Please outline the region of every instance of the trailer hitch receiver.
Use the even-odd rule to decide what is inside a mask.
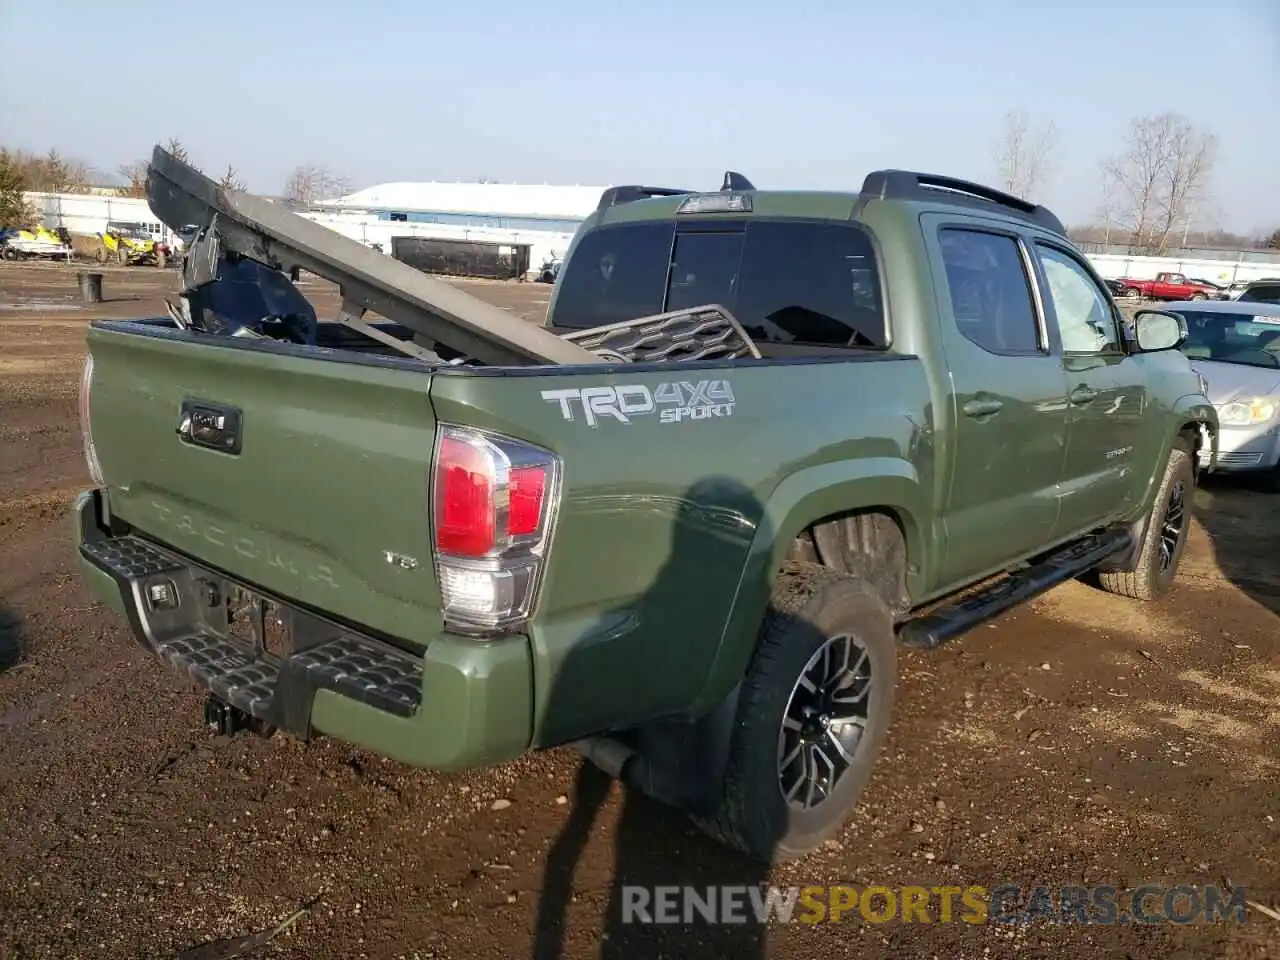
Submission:
[[[210,695],[204,702],[204,719],[207,726],[220,735],[231,737],[240,731],[256,729],[257,723],[251,715],[229,704],[215,696]]]

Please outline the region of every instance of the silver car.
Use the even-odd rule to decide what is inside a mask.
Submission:
[[[1207,396],[1218,411],[1220,434],[1216,470],[1224,472],[1264,472],[1280,491],[1280,304],[1231,301],[1187,301],[1162,305],[1162,309],[1180,316],[1186,321],[1187,337],[1181,349],[1207,383]]]

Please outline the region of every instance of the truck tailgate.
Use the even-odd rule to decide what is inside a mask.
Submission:
[[[196,344],[170,330],[149,331],[142,325],[102,324],[89,330],[91,377],[87,400],[92,439],[107,489],[110,513],[143,534],[249,585],[423,647],[440,628],[439,595],[433,572],[427,498],[436,422],[428,398],[431,373],[394,363],[335,355],[330,363],[277,351],[245,349],[235,340]]]

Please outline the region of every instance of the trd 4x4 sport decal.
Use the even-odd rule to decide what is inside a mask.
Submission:
[[[695,382],[664,382],[652,389],[642,384],[611,386],[606,385],[541,391],[543,401],[558,404],[565,421],[575,421],[580,413],[588,426],[595,427],[604,419],[614,419],[624,424],[630,424],[634,418],[657,414],[660,423],[676,423],[733,416],[736,397],[728,380],[704,380]]]

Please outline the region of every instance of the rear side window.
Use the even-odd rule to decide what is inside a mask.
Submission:
[[[864,230],[854,224],[773,220],[727,225],[724,231],[706,228],[674,235],[670,221],[603,228],[583,237],[562,273],[553,322],[558,327],[594,327],[647,315],[717,303],[731,311],[754,338],[760,341],[833,346],[884,347],[888,341],[878,268],[871,240]],[[631,259],[623,282],[617,281],[623,255]],[[598,277],[611,270],[613,279],[602,282]],[[610,254],[619,260],[600,266]]]
[[[1039,352],[1038,325],[1029,281],[1017,241],[1010,236],[962,228],[943,228],[939,235],[953,315],[959,330],[967,339],[988,352],[999,354],[1026,354]]]
[[[669,221],[654,221],[602,227],[586,233],[573,250],[559,276],[553,320],[554,326],[578,329],[602,326],[661,312],[666,292],[667,270],[674,238],[674,224]]]

